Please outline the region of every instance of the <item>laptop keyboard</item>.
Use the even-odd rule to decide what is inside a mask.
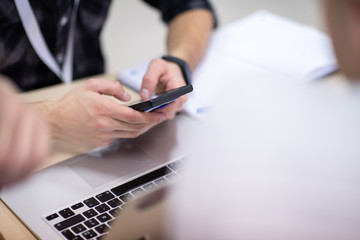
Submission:
[[[95,239],[101,239],[111,228],[111,224],[121,212],[126,203],[147,192],[150,192],[158,188],[169,184],[175,180],[183,171],[185,166],[185,159],[181,159],[169,164],[126,183],[110,189],[104,192],[95,195],[51,213],[43,217],[46,222],[65,239],[70,240]]]

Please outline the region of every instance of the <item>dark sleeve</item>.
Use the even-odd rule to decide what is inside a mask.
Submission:
[[[186,11],[194,9],[205,9],[210,10],[214,18],[214,27],[218,26],[217,25],[217,18],[214,10],[212,6],[208,0],[144,0],[145,2],[158,9],[162,12],[162,19],[165,23],[169,23],[170,21],[178,15]]]

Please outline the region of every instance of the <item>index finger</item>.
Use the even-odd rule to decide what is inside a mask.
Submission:
[[[98,79],[93,78],[86,81],[84,86],[85,88],[100,93],[98,94],[103,94],[111,96],[113,96],[118,99],[123,101],[127,101],[130,100],[130,96],[124,89],[122,85],[119,81],[113,81]]]
[[[140,93],[142,99],[147,100],[149,99],[155,90],[157,85],[158,85],[159,80],[164,73],[166,69],[166,64],[164,60],[160,59],[155,59],[153,60],[152,60],[144,77],[143,80]]]
[[[119,104],[112,100],[105,97],[105,99],[103,103],[105,104],[108,110],[108,116],[119,121],[136,124],[161,123],[159,122],[161,122],[167,119],[168,119],[166,113],[158,112],[143,112],[137,111],[129,107]]]

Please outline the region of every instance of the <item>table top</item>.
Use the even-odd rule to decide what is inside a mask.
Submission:
[[[4,202],[0,201],[0,240],[9,240],[15,239],[20,240],[24,239],[29,240],[38,239],[31,232],[11,210],[6,206]],[[37,102],[46,99],[52,99],[61,97],[71,89],[81,84],[86,80],[78,80],[69,85],[62,84],[45,88],[44,89],[36,90],[26,93],[21,94],[21,97],[27,102]],[[64,142],[53,142],[53,151],[47,161],[36,170],[40,170],[47,167],[76,155],[90,151],[90,148],[76,146],[68,144]],[[329,76],[317,83],[327,85],[340,89],[345,85],[341,74],[337,73]],[[131,103],[138,101],[140,98],[137,92],[125,87],[126,89],[132,97]],[[96,77],[111,81],[116,80],[116,74],[110,75],[101,75]]]

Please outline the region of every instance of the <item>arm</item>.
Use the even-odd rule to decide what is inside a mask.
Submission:
[[[212,15],[210,11],[202,9],[197,9],[188,11],[181,14],[174,19],[169,23],[169,28],[167,42],[167,50],[169,55],[177,57],[187,62],[191,70],[194,70],[204,54],[207,46],[208,40],[214,24]]]
[[[207,44],[214,25],[214,18],[212,12],[206,9],[194,9],[179,14],[169,22],[169,27],[167,41],[167,49],[168,55],[180,58],[188,63],[191,70],[194,70],[206,51]],[[154,59],[150,64],[148,71],[144,77],[141,92],[141,97],[144,99],[148,99],[154,92],[168,90],[185,85],[180,68],[176,64],[159,59]],[[168,106],[157,111],[166,113],[172,119],[176,113],[181,110],[184,103],[187,99],[187,96],[183,96]]]
[[[13,181],[17,179],[22,178],[27,174],[31,173],[41,162],[45,160],[50,148],[50,133],[46,122],[28,106],[19,99],[13,86],[5,79],[0,76],[0,186]]]

